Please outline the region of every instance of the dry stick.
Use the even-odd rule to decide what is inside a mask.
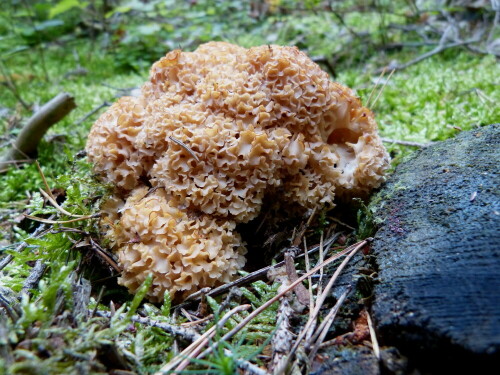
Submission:
[[[92,247],[98,254],[102,258],[117,272],[121,274],[122,270],[115,260],[108,255],[92,238],[90,238],[90,242]]]
[[[332,216],[329,216],[328,219],[337,223],[351,230],[356,230],[356,228],[355,228]]]
[[[194,341],[180,353],[178,354],[158,371],[153,375],[162,375],[173,370],[175,366],[177,366],[180,362],[182,360],[189,355],[204,342],[205,339],[213,337],[215,333],[215,326],[213,326],[198,338],[198,339]]]
[[[21,292],[21,296],[24,294],[28,295],[30,294],[30,290],[35,288],[42,277],[47,267],[47,265],[43,263],[44,262],[40,259],[36,261],[35,265],[32,270],[32,271],[24,283]]]
[[[285,259],[285,267],[288,278],[290,282],[294,282],[298,277],[297,271],[295,267],[294,260],[296,254],[299,249],[295,247],[292,247],[287,250],[284,255]],[[303,284],[299,284],[294,288],[294,292],[297,297],[297,299],[302,305],[307,306],[309,303],[310,299],[308,291]]]
[[[324,56],[316,56],[312,57],[312,59],[315,63],[320,64],[324,64],[331,75],[331,76],[335,78],[337,75],[335,71],[334,67],[328,58]]]
[[[189,341],[193,341],[197,340],[200,336],[199,334],[192,330],[163,322],[156,321],[146,317],[141,317],[137,315],[133,315],[130,319],[134,322],[153,327],[159,328],[170,334],[181,337]],[[96,316],[102,317],[110,319],[114,315],[112,311],[97,310],[95,313]],[[124,313],[119,316],[125,318],[126,314]],[[89,310],[89,313],[92,313],[92,310]]]
[[[497,26],[500,22],[500,2],[497,1],[495,6],[493,6],[493,10],[495,10],[495,17],[491,28],[486,41],[486,49],[491,49],[489,47],[493,38],[494,33]],[[493,1],[492,1],[492,6],[495,2]]]
[[[382,141],[386,143],[392,143],[407,146],[425,148],[430,146],[434,143],[433,142],[427,143],[425,144],[416,142],[406,141],[397,140],[386,138],[381,138]]]
[[[313,336],[313,340],[315,343],[309,354],[309,359],[312,361],[316,354],[320,346],[327,334],[334,320],[336,315],[351,289],[350,285],[345,292],[341,296],[335,305],[328,314],[322,323],[318,328],[317,333]]]
[[[316,342],[325,328],[328,324],[328,316],[330,316],[335,309],[338,303],[340,308],[339,300],[340,301],[344,302],[343,301],[351,290],[353,285],[349,285],[339,299],[336,304],[322,322],[319,326],[314,334],[311,339],[311,342]]]
[[[283,261],[274,265],[268,266],[261,269],[253,272],[236,280],[223,285],[219,287],[215,288],[208,292],[203,292],[199,291],[192,294],[188,297],[190,303],[196,301],[200,298],[202,294],[213,297],[224,293],[236,286],[241,286],[258,279],[266,275],[269,270],[277,268],[282,266],[286,263]],[[325,245],[326,251],[330,250],[330,247],[336,240],[341,233],[337,233],[329,239]],[[319,246],[314,247],[306,253],[311,254],[319,250]],[[181,303],[173,308],[178,308],[182,307],[186,305],[185,303]],[[300,258],[304,256],[303,253],[296,258]]]
[[[301,229],[298,234],[293,240],[290,248],[287,249],[284,254],[285,267],[289,282],[294,282],[298,277],[294,262],[294,258],[295,258],[300,250],[299,246],[304,235],[307,229],[311,223],[316,213],[317,208],[315,207],[309,217],[305,225]],[[311,281],[309,277],[309,291],[305,288],[303,284],[299,284],[294,288],[294,292],[298,300],[302,305],[307,306],[311,301]],[[306,265],[308,260],[307,251],[307,247],[304,239],[305,248],[304,253],[306,257]]]
[[[20,164],[30,162],[34,159],[32,159],[26,158],[28,159],[11,160],[0,161],[0,165],[5,164],[9,165],[10,164]]]
[[[290,305],[290,296],[284,296],[281,300],[277,313],[276,326],[277,327],[271,340],[272,356],[271,360],[267,367],[271,370],[282,367],[280,366],[286,358],[286,356],[293,343],[293,335],[291,331],[291,327],[290,320],[294,312]],[[294,280],[290,280],[288,274],[277,278],[278,283],[281,284],[277,292],[278,293],[289,285]],[[304,250],[306,268],[306,272],[310,272],[310,263],[307,251],[306,239],[304,238]],[[308,298],[309,308],[312,309],[313,304],[312,285],[310,277],[309,279],[309,294]]]
[[[179,324],[183,327],[186,327],[195,326],[210,320],[215,316],[212,314],[211,314],[207,316],[207,317],[193,321],[188,322]]]
[[[369,242],[371,238],[359,242],[336,254],[326,260],[321,264],[315,267],[309,272],[305,274],[292,283],[284,290],[252,312],[235,327],[229,332],[220,339],[222,340],[228,340],[241,330],[241,329],[259,314],[281,298],[287,293],[300,283],[323,267],[329,264],[343,256],[351,252],[354,253]],[[202,358],[211,352],[211,348],[209,348],[198,357]]]
[[[373,239],[369,238],[349,247],[341,253],[343,255],[348,254],[348,255],[337,269],[336,271],[330,280],[321,297],[316,303],[315,309],[310,316],[308,321],[296,340],[296,341],[289,354],[287,360],[284,365],[280,370],[284,371],[287,366],[289,361],[306,335],[310,334],[310,333],[314,328],[317,316],[321,307],[329,292],[334,282],[342,270],[348,262],[357,251]],[[330,258],[324,262],[323,266],[329,263]],[[314,270],[319,269],[317,268],[323,265],[318,265]]]
[[[248,361],[236,358],[235,357],[235,361],[239,369],[244,370],[245,370],[244,374],[263,375],[268,375],[270,374],[266,371]],[[234,353],[227,349],[224,349],[224,353],[229,357],[230,357],[234,358]]]
[[[291,330],[290,318],[293,316],[293,311],[290,305],[289,299],[285,296],[281,301],[280,305],[277,312],[276,330],[271,342],[272,352],[272,358],[267,368],[272,369],[280,368],[282,362],[285,358],[291,346],[293,336]]]
[[[107,106],[110,106],[110,103],[106,101],[104,101],[104,102],[95,108],[93,109],[78,120],[74,123],[75,127],[76,127],[81,124],[97,112],[101,109]]]
[[[13,260],[14,256],[10,254],[4,258],[0,260],[0,271],[3,269]],[[28,238],[34,238],[38,237],[41,233],[45,231],[47,226],[44,223],[34,230],[33,234]],[[28,245],[28,244],[25,239],[25,241],[20,244],[14,251],[18,253],[22,252]]]
[[[239,288],[233,287],[233,289],[232,287],[222,303],[219,306],[219,308],[217,312],[217,315],[221,315],[223,311],[230,307],[231,300],[235,299],[239,299],[237,300],[240,301],[243,294],[241,290]]]
[[[184,316],[189,322],[193,322],[194,320],[191,315],[192,314],[190,314],[183,308],[180,309],[181,312]]]
[[[322,294],[316,303],[315,310],[310,314],[308,322],[303,330],[306,332],[306,347],[309,345],[312,332],[315,328],[316,323],[316,319],[322,306],[328,295],[336,280],[347,264],[360,248],[364,246],[364,244],[360,244],[353,249],[346,257],[336,270],[329,281]]]
[[[0,159],[0,161],[15,160],[24,159],[26,155],[34,154],[40,141],[48,129],[63,118],[76,107],[73,97],[67,93],[60,93],[55,97],[43,106],[32,116],[21,130],[13,144],[11,149]]]
[[[398,65],[394,67],[394,70],[401,70],[405,69],[422,61],[426,59],[442,52],[447,49],[470,44],[478,42],[478,40],[474,39],[473,40],[463,41],[452,43],[445,45],[441,45],[441,44],[434,49],[404,64]]]
[[[235,314],[241,311],[245,311],[249,309],[252,305],[242,305],[234,308],[224,315],[224,317],[214,326],[210,330],[210,334],[200,341],[198,345],[185,355],[189,357],[183,359],[183,360],[175,369],[173,373],[176,374],[178,372],[183,370],[189,365],[190,359],[197,357],[201,351],[209,342],[216,334],[218,329],[221,329],[230,318]]]
[[[250,305],[240,305],[227,312],[219,321],[219,322],[208,330],[196,340],[192,343],[168,363],[159,370],[155,375],[161,375],[167,372],[172,371],[175,366],[182,360],[182,364],[187,358],[187,356],[192,355],[193,351],[206,345],[210,338],[214,336],[216,332],[216,329],[219,329],[224,326],[227,321],[233,315],[238,312],[250,309]],[[177,367],[176,371],[179,371],[179,368]]]
[[[368,324],[374,354],[377,359],[380,360],[380,351],[378,342],[370,315],[367,310],[366,312],[367,322]]]
[[[3,308],[11,319],[13,320],[11,321],[16,321],[19,319],[19,315],[17,307],[15,304],[15,300],[11,298],[7,298],[0,294],[0,308]],[[5,338],[6,336],[1,335]]]

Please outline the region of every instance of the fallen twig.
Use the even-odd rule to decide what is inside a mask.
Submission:
[[[466,46],[470,44],[478,42],[477,38],[471,40],[463,41],[459,41],[443,45],[441,44],[432,50],[419,56],[416,58],[403,64],[398,64],[389,66],[394,70],[399,71],[405,69],[422,61],[426,59],[442,52],[448,49],[460,46]],[[386,67],[383,68],[386,69]]]
[[[110,106],[110,103],[106,101],[103,102],[103,103],[93,109],[76,121],[74,125],[77,126],[81,124],[96,113],[101,109],[107,106]]]
[[[308,321],[296,340],[294,345],[290,351],[286,361],[285,360],[283,367],[279,370],[284,371],[290,360],[298,348],[304,338],[306,338],[306,346],[309,346],[310,340],[316,324],[316,320],[320,310],[334,283],[349,260],[356,254],[358,250],[365,246],[372,239],[370,238],[350,246],[341,253],[343,255],[347,255],[343,262],[338,267],[315,305],[314,311],[311,312]],[[331,257],[315,268],[312,271],[320,269],[333,261]]]
[[[198,339],[200,335],[194,331],[188,328],[184,328],[179,326],[166,323],[155,320],[145,317],[141,317],[137,315],[133,315],[130,319],[134,322],[149,326],[154,327],[161,329],[166,332],[175,336],[181,337],[184,339],[192,342]],[[94,315],[110,319],[113,315],[111,311],[97,310]],[[120,314],[125,318],[126,314]],[[89,310],[90,315],[93,310]]]
[[[337,76],[334,66],[330,60],[324,56],[315,56],[311,59],[316,63],[325,65],[326,68],[333,78],[336,78]]]
[[[217,329],[221,329],[230,318],[236,313],[250,309],[250,305],[240,305],[227,312],[216,324],[195,340],[185,349],[168,363],[159,370],[155,375],[161,375],[171,371],[175,368],[175,372],[180,371],[186,367],[189,362],[189,357],[194,358],[216,333]]]
[[[357,252],[360,249],[365,245],[363,244],[355,247],[346,257],[343,261],[337,268],[320,296],[316,302],[314,311],[310,313],[308,322],[307,323],[303,330],[306,341],[306,349],[310,344],[312,335],[316,325],[316,320],[319,314],[321,308],[324,302],[328,296],[332,287],[342,271],[350,260]],[[301,340],[298,339],[295,345],[298,346]],[[293,353],[296,348],[292,350],[292,354]]]
[[[3,269],[13,260],[14,256],[10,254],[9,253],[6,257],[0,260],[0,271]],[[39,236],[45,231],[47,226],[44,223],[37,228],[35,230],[29,238],[35,238]],[[22,252],[28,245],[28,244],[25,239],[14,251],[18,253]]]
[[[19,93],[19,90],[14,80],[13,81],[4,66],[3,60],[1,58],[0,60],[0,71],[2,74],[5,81],[6,86],[9,88],[14,96],[24,108],[24,109],[29,110],[29,105],[24,101]]]
[[[284,257],[285,267],[288,278],[291,283],[298,279],[298,275],[294,263],[294,259],[297,255],[297,252],[301,250],[296,247],[291,247],[285,252]],[[298,284],[294,289],[295,294],[298,300],[302,305],[307,306],[309,303],[309,295],[308,291],[303,284]]]
[[[195,326],[213,319],[214,315],[212,313],[204,318],[193,321],[188,322],[179,324],[183,327],[188,327]]]
[[[271,343],[273,355],[268,369],[277,369],[282,367],[282,363],[286,358],[287,354],[291,347],[293,336],[291,330],[290,318],[293,316],[293,312],[288,299],[285,295],[281,302],[277,312],[276,331],[272,339]],[[274,374],[278,374],[275,371]]]
[[[225,284],[213,289],[208,292],[204,291],[199,291],[192,294],[188,297],[189,301],[185,303],[181,303],[173,308],[179,308],[184,306],[188,303],[199,300],[203,294],[206,294],[207,296],[214,297],[222,294],[228,292],[231,288],[236,287],[242,286],[266,276],[269,271],[282,266],[286,263],[283,261],[274,265],[265,267],[259,270],[253,272],[234,281]],[[326,253],[329,250],[331,245],[336,241],[340,234],[338,233],[328,239],[324,245],[325,251]],[[319,245],[313,248],[306,253],[311,254],[319,250]],[[301,254],[296,258],[300,258],[304,256],[304,254]],[[339,247],[338,249],[343,247]]]
[[[357,251],[368,243],[371,239],[371,238],[359,242],[351,246],[337,254],[333,255],[322,263],[303,275],[294,282],[289,285],[286,289],[269,300],[251,313],[230,331],[221,338],[221,340],[229,340],[259,314],[281,298],[297,285],[322,268],[345,255],[349,254],[347,258],[350,259]],[[197,358],[202,358],[211,352],[211,348],[209,348]],[[302,340],[303,336],[296,342],[295,351],[298,342]],[[290,358],[294,351],[292,347],[292,353],[287,357]],[[315,306],[317,310],[319,305]]]
[[[320,346],[327,334],[333,322],[338,311],[345,300],[351,289],[349,286],[346,291],[340,297],[335,305],[328,314],[325,318],[320,326],[318,327],[317,332],[312,338],[312,342],[315,342],[309,354],[309,358],[312,362]]]
[[[100,257],[104,259],[107,263],[109,265],[113,268],[116,272],[121,273],[122,271],[121,267],[117,264],[115,260],[104,251],[91,237],[90,239],[90,243],[92,247]]]
[[[268,375],[270,374],[266,371],[248,361],[237,358],[234,358],[235,357],[233,352],[232,352],[225,348],[224,353],[229,357],[233,357],[237,365],[237,367],[241,369],[246,371],[247,374],[260,375]]]
[[[425,148],[430,146],[434,143],[432,142],[426,143],[422,143],[407,141],[398,140],[387,138],[381,138],[382,141],[386,143],[390,143],[397,144],[401,145],[414,147]]]
[[[47,265],[40,259],[36,261],[34,266],[30,274],[26,279],[23,285],[21,292],[21,296],[24,294],[28,295],[31,293],[30,290],[35,288],[42,277],[47,267]]]

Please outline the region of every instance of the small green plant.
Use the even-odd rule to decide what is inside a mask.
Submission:
[[[377,228],[374,219],[373,213],[369,206],[368,206],[360,199],[355,199],[359,204],[359,208],[357,212],[357,224],[356,236],[358,240],[362,240],[371,237],[375,234]]]
[[[188,370],[184,370],[179,373],[183,374],[208,374],[231,375],[236,373],[237,367],[237,362],[236,358],[238,357],[238,348],[224,341],[220,340],[220,336],[215,338],[215,340],[209,345],[214,349],[207,359],[202,359],[190,358],[191,363],[199,367],[203,366],[203,369]],[[227,355],[226,350],[230,352],[232,355]]]

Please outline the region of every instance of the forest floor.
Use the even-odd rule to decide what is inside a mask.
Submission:
[[[174,307],[168,298],[160,305],[143,301],[150,279],[134,297],[115,282],[118,275],[113,258],[100,239],[97,215],[103,198],[109,194],[109,188],[94,180],[90,166],[82,154],[91,125],[111,103],[141,86],[148,79],[148,66],[163,55],[154,48],[144,63],[128,67],[122,63],[133,42],[110,48],[104,32],[100,37],[57,38],[31,43],[0,58],[0,148],[7,150],[28,118],[44,104],[63,91],[75,97],[77,108],[50,129],[38,147],[37,163],[4,163],[0,178],[0,373],[142,373],[167,372],[166,363],[180,364],[185,358],[191,369],[206,373],[233,373],[236,367],[249,373],[265,373],[264,368],[277,357],[272,348],[277,319],[283,315],[283,304],[279,302],[278,283],[269,281],[256,263],[240,275],[244,278],[234,290],[226,287],[220,295],[198,296],[189,304]],[[349,45],[343,32],[348,29],[358,36],[380,30],[382,9],[369,11],[351,11],[340,23],[333,13],[328,17],[320,12],[269,14],[260,20],[258,27],[227,38],[210,34],[185,44],[191,50],[208,38],[222,39],[248,46],[273,42],[279,44],[311,44],[306,50],[327,71],[335,75],[332,79],[352,88],[365,104],[371,96],[369,108],[375,113],[380,133],[395,165],[416,148],[453,137],[457,133],[500,121],[500,72],[498,57],[493,49],[485,51],[496,39],[498,31],[490,32],[496,12],[484,10],[485,30],[481,45],[471,50],[464,41],[471,29],[457,31],[464,35],[461,40],[442,38],[446,24],[437,12],[429,12],[428,24],[438,29],[432,39],[422,41],[421,34],[388,27],[393,24],[412,29],[416,16],[409,21],[388,11],[383,23],[387,35],[375,35],[366,54],[350,61],[346,56]],[[316,251],[307,262],[297,257],[296,266],[302,276],[317,263],[327,279],[340,266],[340,260],[332,267],[320,262],[336,252],[347,255],[366,248],[363,241],[373,233],[367,211],[359,204],[340,217],[339,210],[317,215],[306,225],[309,218],[301,218],[280,228],[281,246],[289,246],[292,240]],[[369,296],[369,288],[357,292],[340,312],[341,320],[325,331],[324,342],[349,332],[351,323],[366,313],[365,301]],[[179,353],[193,341],[200,349],[214,342],[204,360],[189,352]],[[308,356],[299,344],[297,354],[289,363],[299,368]],[[275,37],[254,37],[256,32],[263,35],[274,27],[288,30]],[[340,301],[325,298],[321,319]],[[291,318],[302,327],[311,315],[294,312]],[[13,46],[8,40],[18,37],[5,28],[3,53]],[[250,321],[230,339],[219,340],[246,319]],[[272,262],[281,262],[283,247],[276,245]],[[366,41],[353,38],[355,52],[360,54]],[[253,246],[265,245],[271,236],[252,239]],[[337,36],[342,49],[332,53],[331,39]],[[142,29],[138,37],[154,39],[154,31]],[[50,205],[45,194],[52,195],[58,205]],[[27,215],[42,218],[41,222],[30,220]],[[187,38],[186,33],[181,31],[175,38]],[[319,282],[309,278],[310,289]],[[328,21],[337,26],[321,28]],[[263,309],[272,297],[276,302]],[[332,28],[337,34],[324,36]],[[163,43],[164,53],[172,47]],[[417,25],[424,30],[427,20]],[[25,30],[33,26],[26,19]]]

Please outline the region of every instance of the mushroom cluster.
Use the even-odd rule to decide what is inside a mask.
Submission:
[[[191,52],[171,51],[152,66],[149,81],[143,85],[140,97],[123,97],[96,121],[90,133],[86,149],[97,174],[116,187],[115,197],[104,206],[103,223],[124,270],[119,282],[134,292],[149,272],[153,274],[153,287],[148,294],[151,300],[161,300],[165,292],[178,299],[202,287],[211,287],[227,281],[243,266],[245,248],[235,229],[236,224],[250,221],[258,215],[265,196],[306,209],[333,205],[334,195],[363,195],[382,182],[390,160],[379,138],[373,113],[363,106],[350,89],[332,81],[320,67],[295,47],[263,46],[247,49],[224,42],[210,42]]]

